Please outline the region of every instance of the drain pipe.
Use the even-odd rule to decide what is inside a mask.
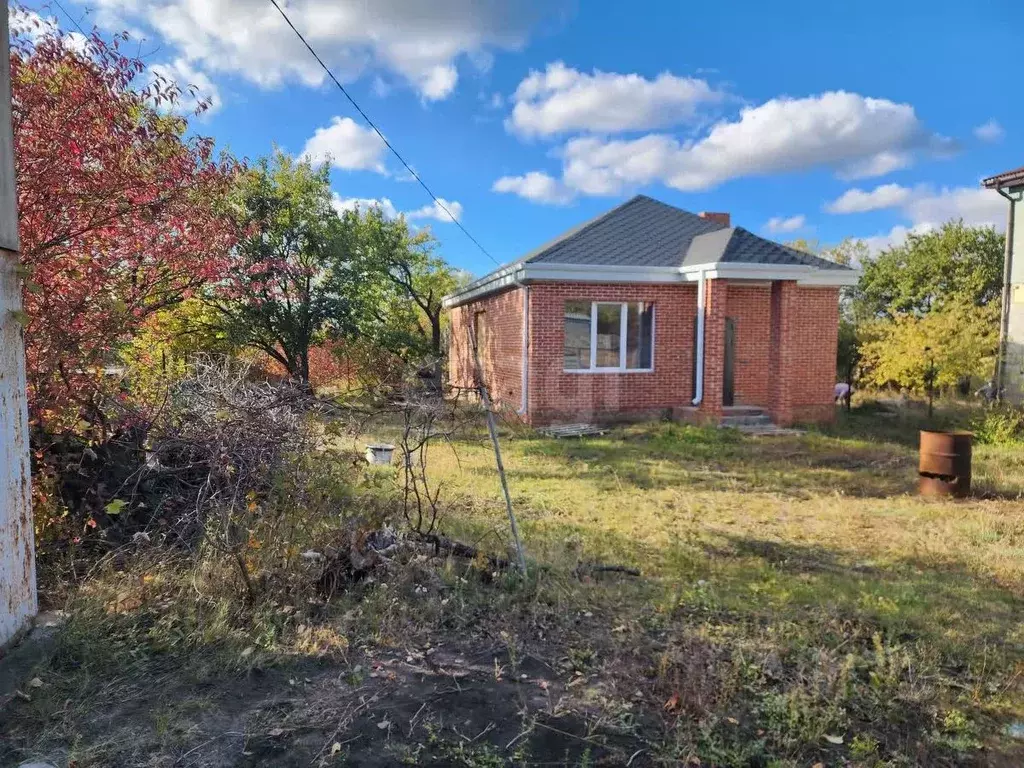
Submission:
[[[515,284],[520,287],[523,293],[522,313],[523,317],[522,328],[522,359],[521,404],[518,414],[525,417],[528,411],[529,339],[529,286],[517,280]]]
[[[1011,296],[1011,288],[1010,277],[1012,269],[1015,216],[1015,205],[1021,200],[1022,194],[1013,195],[1001,189],[997,189],[998,193],[1009,201],[1009,206],[1006,233],[1000,315],[999,339],[998,343],[994,381],[995,389],[995,399],[1003,401],[1004,372],[1009,320],[1009,307]]]
[[[699,273],[698,280],[697,315],[696,320],[697,325],[696,356],[696,377],[694,398],[691,403],[695,406],[699,406],[703,399],[705,319],[705,270],[701,269]]]

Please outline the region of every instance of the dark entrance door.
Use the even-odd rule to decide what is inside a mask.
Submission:
[[[731,318],[725,318],[724,358],[723,383],[723,406],[730,406],[734,405],[734,381],[736,333],[735,320]]]

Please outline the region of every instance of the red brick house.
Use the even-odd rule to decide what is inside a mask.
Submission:
[[[471,388],[475,382],[470,332],[476,330],[485,381],[495,402],[533,424],[671,416],[719,421],[733,413],[762,411],[779,425],[832,419],[840,286],[856,283],[857,271],[765,239],[729,223],[729,214],[694,214],[639,195],[519,259],[475,281],[445,300],[451,316],[450,380],[454,386]]]

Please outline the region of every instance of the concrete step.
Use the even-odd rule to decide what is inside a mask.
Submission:
[[[800,430],[779,427],[772,422],[771,417],[760,408],[749,406],[735,406],[725,408],[719,425],[724,428],[733,428],[751,436],[773,436],[803,434]]]
[[[767,425],[771,424],[771,418],[762,411],[744,411],[736,413],[728,413],[724,414],[721,420],[721,425],[731,427],[762,425]]]

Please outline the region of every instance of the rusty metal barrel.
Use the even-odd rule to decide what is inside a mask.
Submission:
[[[952,496],[961,498],[969,495],[971,483],[972,445],[973,433],[964,431],[931,431],[921,430],[920,435],[919,492],[925,496]]]

